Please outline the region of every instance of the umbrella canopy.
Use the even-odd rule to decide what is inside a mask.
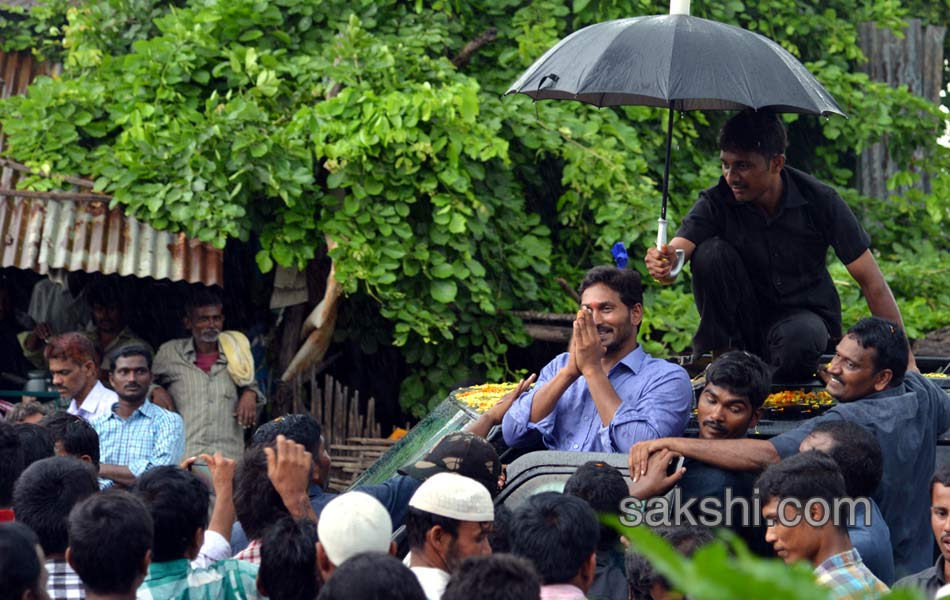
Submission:
[[[598,106],[639,105],[665,107],[677,110],[732,110],[769,108],[776,111],[846,116],[834,99],[796,58],[778,44],[762,35],[727,24],[687,15],[659,15],[621,19],[588,26],[561,40],[530,67],[505,93],[523,93],[535,99],[563,99],[576,100]]]
[[[523,93],[536,100],[549,99],[575,100],[598,106],[639,105],[669,108],[661,213],[658,223],[657,247],[662,247],[667,242],[667,223],[666,219],[673,119],[676,110],[733,110],[769,108],[773,111],[846,116],[834,99],[796,58],[775,42],[759,34],[730,25],[684,14],[672,14],[629,18],[595,24],[577,31],[560,41],[532,65],[505,94]],[[688,13],[688,9],[672,7],[671,13]],[[673,275],[682,267],[683,260],[679,260]]]

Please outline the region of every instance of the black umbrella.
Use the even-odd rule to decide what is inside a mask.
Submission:
[[[588,26],[561,40],[530,67],[505,94],[523,93],[536,100],[549,99],[575,100],[598,106],[638,105],[668,107],[669,111],[661,212],[657,245],[666,244],[666,215],[673,121],[676,110],[732,110],[769,108],[776,111],[824,115],[837,114],[846,116],[832,97],[795,57],[775,42],[759,34],[733,26],[683,14],[672,14],[621,19]]]

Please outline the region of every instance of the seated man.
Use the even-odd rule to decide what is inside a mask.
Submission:
[[[102,280],[87,286],[87,300],[91,308],[92,326],[83,332],[94,343],[98,355],[103,358],[100,367],[100,380],[105,382],[113,368],[111,361],[113,353],[118,349],[125,346],[142,346],[153,355],[152,347],[127,327],[125,316],[125,303],[121,290],[115,281]]]
[[[113,369],[109,376],[111,384],[119,399],[107,414],[96,419],[92,423],[99,437],[100,447],[100,477],[122,487],[131,487],[139,476],[150,468],[163,465],[177,465],[182,457],[184,446],[184,429],[181,416],[152,404],[147,397],[151,380],[151,353],[144,346],[125,346],[116,350],[110,359]]]
[[[105,493],[96,494],[79,503],[70,514],[68,523],[69,545],[66,551],[66,559],[84,583],[87,598],[134,598],[136,590],[145,578],[152,557],[153,521],[141,500],[125,491],[111,490]]]
[[[841,511],[835,514],[836,501],[846,497],[844,479],[836,463],[826,455],[814,450],[796,455],[766,469],[756,484],[763,500],[762,515],[767,524],[766,540],[773,545],[777,555],[789,564],[803,559],[813,566],[818,583],[831,589],[833,600],[868,600],[879,597],[888,592],[887,586],[873,575],[853,547],[849,538],[845,521],[852,517]]]
[[[630,472],[635,480],[647,474],[651,454],[666,450],[731,470],[758,471],[798,452],[801,443],[820,422],[842,420],[856,423],[871,431],[883,451],[883,474],[881,484],[873,495],[889,527],[893,546],[896,578],[919,571],[931,564],[931,547],[920,542],[930,537],[927,515],[929,481],[934,469],[937,437],[950,427],[950,396],[919,373],[906,372],[908,347],[904,332],[894,323],[875,317],[868,317],[855,324],[840,342],[825,375],[827,391],[840,402],[820,416],[804,422],[794,429],[771,439],[697,440],[685,438],[669,438],[636,444],[630,451]]]
[[[930,493],[931,497],[930,518],[932,531],[939,548],[939,554],[934,565],[917,573],[902,578],[893,586],[897,588],[916,588],[929,600],[933,600],[936,596],[937,592],[950,581],[950,465],[941,465],[934,474],[931,483]],[[930,548],[931,544],[921,541],[920,545]]]
[[[530,497],[514,511],[511,533],[512,552],[531,561],[542,580],[541,600],[584,600],[595,576],[596,550],[600,533],[600,527],[596,515],[587,503],[577,497],[553,492],[543,492]]]
[[[826,265],[827,252],[830,246],[858,284],[872,314],[901,323],[899,309],[870,249],[870,239],[846,204],[834,189],[785,163],[786,133],[780,117],[770,110],[745,110],[728,120],[718,137],[722,174],[717,184],[703,191],[668,246],[648,249],[645,261],[650,274],[661,283],[671,283],[676,277],[671,268],[679,259],[674,252],[679,249],[692,264],[691,276],[696,305],[701,319],[693,340],[694,354],[731,348],[749,350],[767,359],[777,380],[800,381],[811,378],[819,358],[830,340],[841,335],[841,310],[839,297]]]
[[[894,583],[894,563],[889,529],[876,503],[870,498],[881,482],[883,459],[880,445],[871,433],[859,425],[845,421],[821,422],[800,445],[800,451],[817,450],[826,453],[837,463],[844,478],[847,495],[851,498],[868,498],[870,510],[866,510],[868,505],[862,502],[855,503],[855,520],[848,524],[848,532],[853,545],[871,571],[888,586]]]
[[[625,452],[636,442],[660,437],[681,435],[688,423],[693,393],[687,374],[680,366],[648,356],[637,343],[637,332],[643,316],[642,289],[638,272],[610,267],[596,267],[587,273],[581,285],[581,308],[578,313],[569,352],[560,355],[543,368],[535,386],[513,403],[502,421],[504,439],[511,448],[526,445],[535,431],[540,432],[544,444],[548,449],[602,452]]]
[[[48,363],[53,385],[59,390],[61,401],[69,403],[67,412],[81,417],[89,422],[110,412],[113,404],[118,401],[118,396],[99,381],[99,368],[94,345],[89,339],[80,333],[70,332],[51,339],[43,353]]]
[[[490,494],[483,486],[471,479],[452,473],[439,473],[426,480],[412,497],[406,521],[406,530],[411,553],[410,568],[415,575],[429,600],[439,600],[453,572],[465,558],[472,556],[486,556],[492,554],[488,539],[494,517],[494,510]]]
[[[79,577],[66,561],[65,554],[68,544],[68,516],[75,504],[97,492],[98,486],[94,471],[90,465],[71,457],[54,457],[36,462],[24,471],[17,482],[14,493],[14,504],[17,521],[27,525],[36,533],[46,558],[46,568],[49,574],[48,590],[51,600],[67,600],[84,595],[84,588]]]

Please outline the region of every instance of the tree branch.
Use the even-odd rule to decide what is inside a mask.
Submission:
[[[21,163],[8,159],[0,159],[0,166],[10,168],[14,170],[34,175],[38,175],[51,178],[56,180],[60,180],[84,188],[93,189],[95,185],[93,181],[77,177],[55,174],[45,175],[34,170]]]
[[[452,59],[452,63],[459,69],[467,65],[475,52],[485,45],[494,41],[497,36],[497,28],[491,27],[486,30],[480,35],[473,40],[467,43],[456,57]]]

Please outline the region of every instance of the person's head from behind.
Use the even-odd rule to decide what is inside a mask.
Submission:
[[[36,424],[23,423],[15,425],[15,429],[22,449],[22,464],[24,469],[37,461],[54,456],[54,443],[53,438],[48,430]]]
[[[756,426],[761,414],[761,408],[769,392],[771,377],[769,369],[762,359],[750,353],[741,351],[731,351],[716,358],[705,370],[706,383],[697,403],[697,416],[699,423],[699,438],[704,439],[737,439],[745,436],[749,428]]]
[[[11,507],[14,485],[23,470],[23,452],[20,439],[13,424],[0,420],[0,508]]]
[[[629,600],[672,600],[682,598],[673,592],[670,584],[653,566],[645,556],[630,549],[625,556],[625,568],[629,589]],[[653,531],[668,543],[680,554],[686,557],[692,557],[697,550],[713,541],[714,537],[709,529],[701,526],[656,527]]]
[[[544,585],[569,584],[576,586],[586,593],[595,578],[596,550],[600,534],[600,527],[595,513],[586,502],[574,496],[550,492],[543,492],[529,498],[514,511],[511,530],[511,542],[513,554],[527,558],[532,562]]]
[[[70,332],[51,338],[44,351],[52,377],[52,382],[59,392],[62,399],[66,400],[75,398],[84,399],[98,381],[99,369],[95,345],[84,335],[77,332]]]
[[[29,526],[36,534],[47,557],[62,557],[68,545],[68,533],[67,522],[69,514],[75,504],[98,491],[98,482],[91,465],[70,457],[52,457],[34,463],[24,470],[17,482],[14,492],[14,508],[17,520]]]
[[[510,532],[512,513],[511,509],[503,504],[495,505],[495,516],[491,533],[489,536],[489,541],[493,553],[510,553]]]
[[[261,595],[273,600],[314,600],[319,590],[316,558],[317,526],[309,520],[296,521],[289,516],[280,520],[266,530],[262,538],[261,553],[261,562],[257,580],[257,588]]]
[[[43,563],[43,554],[35,535],[26,525],[16,522],[0,523],[0,600],[49,600],[47,589],[48,574]]]
[[[142,345],[127,345],[119,348],[110,354],[109,361],[111,368],[109,375],[110,384],[120,399],[135,404],[142,402],[147,396],[152,380],[152,353]]]
[[[422,459],[401,469],[400,473],[424,481],[437,473],[452,472],[472,479],[484,485],[494,499],[500,490],[498,482],[502,472],[501,463],[494,447],[484,438],[467,431],[451,432],[441,438]]]
[[[827,391],[841,402],[853,401],[902,383],[906,370],[909,352],[908,342],[902,329],[896,323],[877,317],[869,317],[861,320],[851,327],[837,345],[834,356],[823,372]]]
[[[264,450],[266,446],[257,446],[247,450],[235,468],[234,487],[234,503],[236,515],[249,540],[261,539],[265,530],[289,514],[281,498],[267,475],[267,459]]]
[[[426,596],[416,576],[399,560],[389,554],[381,553],[365,553],[353,557],[340,566],[329,580],[323,584],[317,600],[425,600]]]
[[[833,459],[819,451],[808,451],[790,457],[768,467],[755,484],[763,501],[762,516],[767,525],[765,541],[772,545],[777,555],[787,563],[803,560],[816,566],[828,557],[827,548],[848,538],[845,520],[835,514],[836,500],[846,497],[845,482],[838,466]]]
[[[612,355],[625,350],[629,352],[635,346],[638,329],[643,317],[643,291],[639,272],[629,269],[621,269],[610,266],[599,266],[587,271],[580,287],[580,309],[589,311],[608,355]]]
[[[366,552],[387,552],[395,554],[396,546],[391,540],[392,528],[391,518],[385,507],[374,497],[359,491],[353,491],[341,495],[330,501],[321,512],[318,528],[319,538],[317,545],[317,562],[322,579],[326,581],[335,569],[353,556]]]
[[[54,452],[56,456],[71,456],[88,463],[92,464],[98,473],[100,459],[98,434],[92,426],[82,418],[64,411],[54,411],[45,417],[39,424],[52,434],[54,445]]]
[[[492,554],[488,539],[494,518],[494,510],[490,494],[484,486],[469,478],[453,473],[439,473],[429,478],[419,487],[410,500],[405,524],[409,545],[413,553],[432,567],[451,573],[466,557]]]
[[[618,523],[621,502],[629,495],[628,487],[620,471],[612,466],[600,461],[592,461],[580,466],[565,484],[564,493],[581,498],[589,504],[593,510],[603,518],[609,517],[612,523]],[[616,549],[620,544],[620,537],[610,525],[600,523],[600,540],[598,550]]]
[[[191,294],[185,306],[184,326],[192,335],[195,343],[216,343],[223,329],[225,320],[222,300],[215,292],[202,286]]]
[[[944,464],[937,468],[930,485],[931,502],[930,513],[932,530],[939,549],[945,561],[950,561],[950,465]]]
[[[314,467],[312,475],[312,481],[326,491],[329,484],[329,476],[331,461],[321,426],[314,417],[305,413],[300,414],[291,414],[276,418],[260,426],[253,434],[251,445],[261,447],[274,444],[278,435],[282,435],[286,438],[302,445],[310,452],[313,458]]]
[[[142,500],[154,524],[154,539],[152,560],[157,563],[187,558],[194,559],[202,545],[208,522],[208,514],[210,502],[208,489],[194,474],[173,466],[161,466],[146,471],[137,481],[132,492]]]
[[[817,425],[807,437],[800,444],[800,451],[818,450],[828,455],[837,463],[844,478],[847,495],[853,498],[870,497],[878,487],[883,475],[883,457],[880,444],[871,432],[860,425],[847,421],[826,421]]]
[[[151,559],[151,550],[153,539],[153,525],[151,517],[140,499],[129,493],[121,490],[109,490],[85,499],[74,507],[68,518],[69,546],[66,552],[67,561],[83,582],[87,590],[101,596],[106,595],[128,596],[134,593],[146,576]]]
[[[6,421],[13,424],[20,424],[24,423],[37,424],[48,414],[48,410],[46,406],[37,402],[26,401],[17,403],[5,416]]]
[[[540,580],[531,562],[523,558],[508,554],[494,554],[490,556],[466,558],[453,575],[442,596],[442,600],[468,600],[476,598],[485,598],[493,600],[536,600],[540,598]]]

